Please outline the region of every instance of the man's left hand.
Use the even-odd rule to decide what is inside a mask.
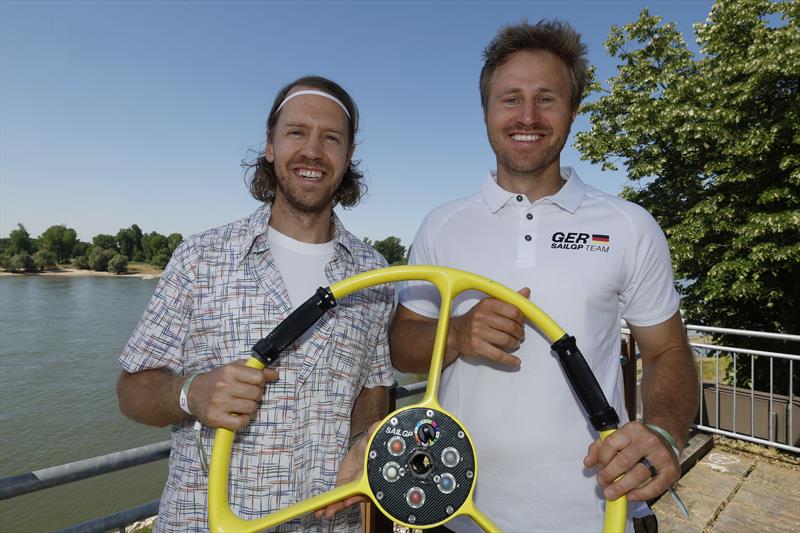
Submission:
[[[590,445],[583,464],[590,468],[599,464],[603,466],[597,474],[597,480],[604,489],[604,496],[612,501],[626,494],[629,501],[645,501],[660,496],[680,478],[680,466],[671,447],[659,436],[637,420],[624,425],[601,442],[599,439]],[[639,462],[643,458],[648,460],[658,473],[653,477],[647,466]]]
[[[372,424],[368,430],[349,450],[341,462],[336,482],[337,487],[353,481],[361,477],[363,473],[363,466],[368,442],[370,437],[381,422],[378,421]],[[315,517],[318,519],[325,517],[329,519],[333,519],[336,513],[355,504],[370,501],[364,494],[357,494],[346,499],[328,506],[315,512]]]

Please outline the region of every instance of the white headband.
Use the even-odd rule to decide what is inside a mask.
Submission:
[[[342,102],[334,96],[325,92],[317,90],[301,90],[288,95],[277,108],[276,115],[284,105],[290,100],[295,97],[303,95],[318,95],[329,99],[339,105],[339,106],[352,122],[352,117]]]

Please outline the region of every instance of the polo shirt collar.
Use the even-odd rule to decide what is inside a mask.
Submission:
[[[241,264],[249,254],[266,251],[269,247],[266,237],[269,228],[269,224],[272,202],[266,202],[252,213],[247,223],[238,248],[238,259],[237,264]],[[337,248],[341,247],[345,251],[352,256],[356,245],[353,241],[355,237],[346,230],[336,214],[332,212],[332,221],[334,228],[333,240]]]
[[[572,167],[567,166],[560,169],[560,173],[565,182],[561,189],[554,194],[543,198],[542,201],[549,201],[571,213],[575,212],[579,206],[585,194],[586,186]],[[485,201],[491,212],[495,213],[508,203],[515,199],[517,195],[504,189],[497,184],[497,176],[496,171],[490,171],[482,187],[481,191]]]

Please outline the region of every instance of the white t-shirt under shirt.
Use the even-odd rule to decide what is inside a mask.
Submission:
[[[501,189],[492,173],[478,194],[437,207],[424,219],[411,248],[410,263],[447,266],[482,274],[515,290],[530,286],[532,300],[573,336],[622,423],[627,422],[619,357],[620,317],[637,326],[656,325],[668,319],[678,310],[679,300],[675,291],[668,248],[662,230],[643,208],[585,185],[570,167],[562,168],[563,187],[555,194],[530,203],[527,198]],[[439,392],[440,402],[466,425],[476,444],[479,463],[476,505],[505,532],[601,531],[605,503],[595,477],[596,469],[586,469],[581,462],[596,435],[543,335],[526,325],[524,342],[516,354],[523,363],[518,371],[491,367],[468,357],[460,357],[444,371]],[[439,295],[433,285],[425,282],[406,282],[400,292],[400,303],[410,310],[428,317],[438,317]],[[453,302],[453,315],[463,315],[485,295],[472,291],[460,294]],[[457,518],[446,525],[456,531],[480,531],[470,520]]]
[[[296,309],[309,298],[313,296],[319,287],[326,287],[330,284],[325,274],[325,267],[333,257],[335,244],[333,240],[325,243],[308,243],[296,240],[282,233],[270,226],[267,232],[267,241],[274,260],[286,287],[292,307]]]

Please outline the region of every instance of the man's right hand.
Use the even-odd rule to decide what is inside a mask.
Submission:
[[[487,296],[464,315],[452,318],[447,344],[447,348],[450,356],[448,363],[455,359],[459,354],[481,358],[518,369],[522,361],[507,352],[517,350],[524,339],[524,315],[516,306]],[[526,298],[530,298],[530,289],[526,287],[517,291]]]
[[[249,424],[253,414],[257,411],[258,404],[264,393],[266,383],[276,381],[279,376],[277,371],[267,368],[260,370],[246,366],[246,360],[243,359],[217,368],[207,373],[198,375],[192,383],[188,395],[189,410],[204,424],[215,429],[220,427],[235,431],[240,430]]]

